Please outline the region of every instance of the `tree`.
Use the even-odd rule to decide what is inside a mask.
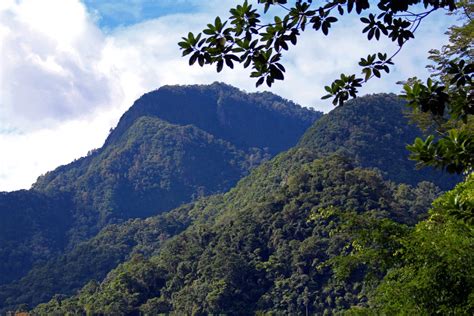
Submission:
[[[425,84],[415,78],[410,79],[404,86],[404,97],[413,111],[413,118],[418,124],[428,130],[435,131],[437,135],[431,135],[423,139],[419,138],[408,148],[412,153],[411,158],[419,162],[419,166],[432,166],[453,173],[471,172],[474,166],[474,125],[472,116],[474,112],[474,90],[472,85],[474,70],[474,50],[473,46],[474,32],[474,23],[472,19],[474,12],[474,4],[461,3],[461,15],[464,22],[462,26],[451,26],[447,32],[450,40],[448,44],[443,46],[441,50],[432,49],[430,59],[435,63],[427,67],[432,70],[432,75]]]
[[[283,16],[274,16],[272,23],[262,25],[260,12],[246,2],[232,9],[230,18],[223,23],[219,17],[196,37],[191,33],[179,43],[185,55],[190,55],[190,64],[216,64],[218,72],[226,65],[232,69],[235,61],[253,69],[251,76],[257,78],[257,86],[265,82],[270,87],[275,80],[284,80],[284,67],[280,62],[283,53],[297,43],[298,38],[308,25],[328,36],[332,25],[338,21],[337,15],[370,12],[359,20],[366,25],[363,31],[370,41],[385,36],[397,42],[400,47],[390,57],[383,53],[372,54],[360,61],[364,78],[353,75],[343,75],[326,88],[328,95],[322,98],[332,98],[335,105],[342,105],[351,97],[356,97],[358,87],[373,77],[380,77],[382,72],[388,73],[394,58],[413,34],[423,19],[436,10],[446,9],[454,13],[461,12],[464,22],[462,26],[449,28],[450,43],[430,53],[432,75],[425,83],[414,77],[404,83],[404,97],[413,111],[412,119],[433,134],[423,139],[419,138],[407,148],[412,152],[411,159],[418,161],[420,166],[431,166],[452,173],[466,173],[465,181],[435,201],[427,219],[420,222],[414,227],[399,224],[388,218],[381,218],[370,212],[361,214],[334,210],[324,213],[313,214],[313,220],[322,216],[340,223],[333,233],[352,237],[340,256],[324,264],[331,266],[336,276],[347,277],[362,266],[368,278],[376,284],[369,293],[368,309],[352,309],[355,314],[449,314],[472,315],[474,311],[474,177],[472,173],[474,165],[474,92],[472,81],[474,71],[473,52],[474,25],[472,19],[474,5],[466,1],[445,1],[415,0],[411,1],[379,0],[375,10],[369,1],[335,0],[315,8],[312,1],[297,1],[288,8],[285,0],[259,0],[266,14],[271,6],[279,6],[288,12]],[[425,11],[417,13],[414,9],[417,4],[423,4]]]
[[[412,159],[417,160],[421,166],[433,166],[450,172],[466,173],[466,180],[434,202],[427,219],[420,222],[414,227],[407,227],[386,218],[377,218],[369,214],[330,212],[325,216],[333,216],[341,222],[335,233],[353,236],[344,253],[326,263],[332,267],[337,277],[346,278],[360,267],[366,269],[366,281],[374,281],[375,285],[368,293],[368,307],[357,307],[350,310],[355,314],[411,314],[424,315],[441,314],[472,315],[474,310],[474,185],[473,162],[474,158],[473,95],[472,81],[474,25],[471,18],[474,5],[462,2],[463,26],[453,26],[447,31],[451,41],[440,50],[432,50],[430,58],[435,63],[428,67],[434,72],[424,85],[418,78],[410,78],[404,85],[405,97],[413,111],[412,118],[416,123],[437,134],[428,136],[425,140],[418,138],[413,145],[407,146],[412,152]]]
[[[271,7],[280,7],[287,14],[274,16],[271,23],[263,23],[261,8],[256,9],[246,1],[230,10],[231,16],[224,22],[218,17],[196,36],[191,32],[179,44],[183,52],[183,56],[190,55],[189,62],[191,66],[197,62],[200,66],[216,64],[217,71],[221,71],[225,65],[233,69],[235,61],[253,69],[251,76],[257,78],[257,86],[265,82],[270,87],[275,80],[283,80],[285,69],[280,61],[285,51],[289,50],[290,45],[296,45],[300,35],[309,27],[328,35],[332,26],[339,21],[337,17],[346,14],[354,14],[361,15],[360,22],[365,26],[363,30],[369,40],[378,40],[385,35],[400,46],[391,56],[380,52],[361,58],[359,64],[362,68],[363,77],[341,74],[340,78],[325,88],[328,93],[323,99],[333,97],[333,104],[341,106],[351,97],[356,97],[358,88],[373,77],[381,77],[382,72],[388,73],[395,57],[401,50],[406,42],[414,38],[414,33],[424,19],[435,11],[444,9],[452,13],[462,11],[468,21],[464,27],[452,27],[449,31],[451,44],[444,46],[441,51],[431,50],[433,76],[424,84],[416,78],[409,80],[404,87],[405,92],[404,96],[418,117],[428,117],[428,121],[437,124],[435,128],[437,135],[431,135],[424,139],[418,138],[408,149],[412,151],[411,158],[418,161],[420,166],[430,166],[446,170],[451,173],[461,173],[472,168],[474,161],[474,139],[472,123],[472,115],[474,111],[474,92],[472,88],[472,78],[474,71],[472,44],[472,5],[465,1],[443,0],[379,0],[374,4],[369,1],[343,0],[328,1],[323,5],[317,5],[311,0],[294,2],[291,6],[287,6],[287,0],[258,0],[263,9],[263,15],[268,15]]]
[[[474,176],[471,175],[453,190],[445,194],[435,201],[427,219],[420,222],[414,227],[406,226],[372,212],[365,213],[345,212],[334,209],[321,213],[312,214],[312,220],[322,217],[340,223],[334,228],[333,235],[350,236],[351,239],[340,255],[325,262],[323,266],[331,266],[338,281],[350,279],[354,272],[365,270],[365,281],[367,290],[368,304],[364,307],[357,306],[351,309],[354,314],[367,315],[393,315],[397,314],[410,315],[471,315],[474,311],[474,222],[461,215],[469,216],[474,211]]]
[[[190,55],[189,62],[191,66],[197,62],[200,66],[215,64],[218,72],[225,66],[233,68],[235,63],[241,63],[246,68],[252,66],[251,77],[257,78],[257,87],[265,82],[269,87],[277,80],[283,80],[285,69],[281,62],[282,56],[292,45],[296,45],[299,37],[308,27],[328,35],[332,26],[345,14],[356,14],[361,16],[360,21],[364,26],[363,33],[367,34],[368,40],[377,40],[385,36],[398,44],[398,49],[390,55],[386,53],[376,53],[360,59],[359,64],[362,68],[363,77],[343,74],[330,85],[325,87],[328,94],[322,98],[333,98],[334,105],[341,105],[351,97],[356,97],[358,88],[365,82],[374,77],[381,77],[383,72],[388,73],[395,57],[407,41],[414,38],[414,33],[424,19],[435,11],[445,9],[453,12],[456,8],[455,0],[379,0],[375,3],[368,0],[333,0],[322,3],[310,0],[299,0],[288,4],[288,0],[258,0],[259,5],[257,9],[246,1],[230,10],[230,17],[224,21],[219,17],[199,34],[189,33],[179,44],[183,52],[183,56]],[[269,9],[276,6],[283,14],[270,17]]]

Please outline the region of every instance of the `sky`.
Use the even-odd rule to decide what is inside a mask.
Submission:
[[[115,127],[121,115],[143,94],[164,85],[177,84],[208,84],[219,80],[249,92],[269,90],[301,105],[326,112],[333,109],[329,102],[321,100],[325,86],[342,73],[359,73],[357,63],[360,58],[377,51],[394,52],[397,47],[391,41],[367,42],[356,17],[344,19],[333,28],[329,37],[308,30],[285,57],[286,79],[269,88],[255,88],[255,80],[248,77],[250,71],[239,68],[216,73],[213,67],[189,67],[187,59],[182,57],[176,42],[189,31],[198,32],[217,16],[226,17],[230,7],[241,1],[203,0],[133,0],[123,1],[99,0],[0,0],[0,191],[28,189],[41,174],[86,155],[89,151],[102,145],[111,128]],[[453,18],[437,13],[426,20],[417,31],[415,40],[407,44],[395,60],[396,68],[381,80],[372,80],[362,89],[361,93],[400,92],[400,87],[396,82],[412,76],[427,77],[425,66],[428,49],[440,47],[446,41],[445,30],[454,23]]]

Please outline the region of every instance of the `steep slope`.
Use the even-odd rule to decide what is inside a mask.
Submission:
[[[56,294],[69,295],[74,293],[90,280],[102,280],[108,272],[115,268],[121,263],[136,255],[150,256],[158,253],[163,243],[169,238],[183,232],[194,220],[202,218],[203,214],[207,214],[224,202],[223,195],[216,195],[202,198],[193,203],[182,206],[169,212],[145,219],[135,219],[119,224],[108,225],[91,239],[80,243],[71,250],[62,255],[35,266],[27,275],[17,282],[0,287],[0,314],[25,304],[32,307],[40,303],[47,301]]]
[[[317,268],[339,251],[344,241],[329,235],[333,222],[324,220],[317,222],[308,221],[310,214],[320,212],[329,207],[361,212],[376,210],[380,216],[388,216],[409,224],[427,208],[437,191],[432,184],[422,183],[417,188],[385,182],[376,171],[357,168],[342,157],[332,156],[325,159],[314,159],[314,154],[301,148],[281,155],[258,168],[234,189],[205,209],[199,209],[200,217],[185,231],[165,244],[160,253],[150,259],[136,256],[112,271],[101,284],[90,282],[76,297],[68,299],[57,297],[47,304],[39,306],[35,312],[46,313],[75,311],[111,314],[134,314],[140,312],[166,313],[172,311],[178,314],[253,314],[257,312],[270,312],[280,314],[322,314],[327,310],[341,310],[359,302],[359,295],[364,288],[356,278],[348,284],[335,283],[330,270]]]
[[[185,126],[174,125],[153,117],[139,117],[113,145],[107,146],[91,157],[86,166],[82,165],[74,166],[67,171],[54,178],[48,185],[69,192],[74,192],[76,202],[80,207],[81,224],[103,226],[118,219],[149,216],[178,206],[183,202],[208,194],[227,190],[253,167],[268,156],[261,150],[244,151],[191,125]],[[85,214],[86,209],[91,211]]]
[[[194,126],[231,143],[240,148],[266,148],[273,155],[292,147],[311,124],[323,114],[302,107],[269,92],[247,94],[236,88],[222,83],[215,83],[208,86],[193,85],[189,86],[165,86],[155,91],[143,95],[122,117],[120,122],[111,134],[106,143],[110,143],[121,136],[133,123],[137,118],[144,115],[158,117],[173,124]]]
[[[115,224],[109,225],[93,238],[87,241],[80,243],[70,251],[42,263],[37,264],[27,275],[17,282],[8,285],[0,286],[0,315],[5,312],[4,307],[26,304],[33,306],[50,299],[55,294],[71,294],[90,280],[100,280],[104,278],[107,272],[113,269],[132,255],[141,254],[149,256],[155,253],[159,250],[162,243],[170,237],[182,232],[190,224],[192,217],[188,212],[192,208],[197,208],[194,204],[181,207],[170,212],[146,219],[133,219],[121,224]]]
[[[444,190],[452,189],[462,178],[450,175],[428,168],[417,170],[414,162],[408,159],[409,151],[405,148],[407,144],[412,144],[415,138],[421,135],[420,131],[414,124],[409,124],[409,120],[404,113],[407,109],[403,100],[392,94],[378,94],[361,97],[349,102],[344,106],[335,109],[316,122],[304,135],[297,146],[307,148],[324,155],[331,153],[337,153],[354,159],[356,163],[364,167],[375,167],[382,171],[386,178],[399,183],[404,183],[415,185],[421,181],[431,181]]]

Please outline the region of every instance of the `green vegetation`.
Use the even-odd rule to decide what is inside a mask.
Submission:
[[[344,213],[338,210],[324,214],[323,219],[337,221],[339,225],[331,232],[335,236],[352,236],[353,240],[347,244],[344,251],[330,260],[327,265],[334,269],[339,280],[349,280],[352,274],[363,267],[369,271],[364,282],[373,286],[368,293],[368,304],[350,309],[356,314],[395,314],[399,313],[423,315],[471,315],[474,311],[473,291],[474,287],[474,233],[472,217],[474,210],[474,178],[472,175],[462,183],[435,201],[427,219],[419,222],[415,227],[401,225],[389,219],[376,218],[371,214]],[[317,213],[312,217],[319,218]]]
[[[469,223],[458,219],[451,212],[456,211],[474,214],[474,179],[472,175],[468,180],[435,202],[428,220],[420,222],[411,233],[403,237],[400,249],[396,250],[399,254],[399,261],[395,267],[389,271],[376,291],[374,301],[375,309],[389,313],[394,311],[401,310],[412,312],[419,310],[426,314],[446,314],[471,315],[474,311],[474,235],[473,222]]]
[[[11,282],[24,274],[32,267],[33,263],[47,260],[52,258],[60,253],[67,243],[65,233],[72,225],[71,213],[73,206],[68,197],[63,195],[52,197],[36,192],[23,190],[9,193],[0,191],[0,284]]]
[[[432,167],[416,170],[416,162],[408,160],[410,153],[405,147],[421,134],[420,130],[414,125],[409,124],[407,117],[409,113],[405,102],[400,98],[392,94],[380,94],[361,97],[350,101],[345,106],[336,108],[316,122],[303,136],[298,145],[313,150],[323,156],[329,153],[336,153],[350,157],[363,167],[379,168],[386,178],[399,183],[407,183],[415,186],[422,181],[431,181],[444,190],[450,190],[462,178],[435,171]]]
[[[126,131],[136,119],[142,116],[151,116],[160,118],[172,124],[185,125],[192,125],[204,131],[233,144],[239,148],[267,148],[272,155],[283,151],[294,145],[299,138],[314,121],[321,117],[322,113],[307,108],[303,108],[290,101],[268,92],[254,93],[245,93],[232,86],[217,82],[209,85],[173,86],[164,86],[157,90],[143,95],[122,117],[118,125],[111,134],[106,143],[112,142]]]
[[[34,306],[42,302],[50,300],[56,293],[67,294],[72,293],[91,280],[102,280],[108,272],[127,259],[134,255],[139,254],[148,256],[159,251],[161,245],[166,239],[179,233],[185,229],[191,221],[192,215],[187,213],[191,205],[178,208],[171,212],[148,218],[130,220],[118,225],[117,224],[109,225],[93,238],[79,244],[72,249],[47,261],[37,263],[29,273],[19,281],[0,287],[0,300],[6,306],[19,306],[23,304]],[[199,205],[205,204],[203,200]],[[194,208],[198,208],[197,204]]]
[[[0,194],[0,287],[0,309],[8,304],[39,302],[47,300],[55,293],[69,294],[92,278],[100,279],[111,269],[130,255],[135,234],[125,226],[104,232],[95,240],[79,245],[95,235],[104,227],[131,219],[152,216],[198,199],[202,196],[227,191],[253,168],[277,153],[294,145],[309,126],[323,114],[302,107],[269,93],[248,94],[227,85],[216,83],[208,86],[163,87],[140,98],[124,115],[101,148],[90,152],[88,156],[56,169],[39,178],[31,190]],[[169,236],[179,231],[170,226],[167,219],[157,219],[156,228]],[[136,228],[144,226],[152,229],[153,225],[138,221]],[[36,266],[23,281],[19,281],[32,267]],[[92,261],[97,266],[89,266]],[[107,239],[107,234],[114,236]]]
[[[86,165],[76,164],[63,173],[45,176],[51,179],[43,189],[41,181],[33,186],[36,190],[73,192],[82,218],[80,224],[85,226],[85,236],[89,236],[91,226],[100,228],[115,220],[150,216],[177,206],[183,202],[212,193],[226,190],[267,155],[261,150],[256,149],[251,152],[246,152],[193,126],[179,126],[168,123],[156,118],[142,116],[135,121],[120,138],[91,157]],[[89,219],[84,211],[86,207],[91,210]],[[83,227],[76,227],[77,231]]]
[[[430,166],[453,173],[459,173],[472,171],[474,166],[474,96],[473,92],[474,58],[474,51],[472,43],[474,38],[474,24],[473,20],[474,6],[471,2],[460,2],[461,9],[460,18],[464,24],[450,27],[446,34],[449,35],[449,43],[445,45],[440,50],[432,49],[430,59],[435,63],[428,66],[432,71],[431,77],[427,79],[426,85],[416,78],[411,78],[404,86],[404,97],[413,111],[413,118],[419,125],[436,131],[436,135],[429,135],[424,139],[418,138],[409,148],[412,153],[411,158],[418,162],[420,166]]]
[[[408,120],[403,114],[404,105],[396,96],[383,94],[364,97],[348,102],[347,106],[334,110],[319,120],[308,130],[294,149],[264,164],[239,183],[238,189],[231,190],[226,196],[233,196],[231,201],[219,195],[210,198],[201,198],[191,204],[165,214],[144,220],[133,220],[115,225],[107,226],[95,237],[70,248],[62,255],[36,265],[23,279],[0,288],[0,299],[7,302],[6,306],[18,306],[27,302],[31,307],[50,299],[54,294],[70,295],[91,280],[101,281],[112,268],[136,255],[143,255],[145,260],[159,253],[163,242],[169,238],[184,231],[191,224],[197,222],[211,225],[217,215],[231,207],[235,213],[251,204],[268,203],[287,180],[288,174],[303,173],[302,165],[335,153],[357,166],[378,168],[371,171],[374,175],[400,183],[391,191],[395,196],[387,199],[397,199],[397,207],[385,208],[411,225],[417,223],[417,214],[424,214],[440,191],[432,184],[422,181],[430,178],[433,183],[446,189],[453,185],[459,177],[446,177],[433,170],[425,170],[419,175],[414,163],[407,160],[408,152],[403,146],[409,143],[420,133],[418,129],[407,124]],[[143,117],[113,141],[121,145],[116,147],[117,162],[126,163],[125,155],[119,154],[130,150],[140,135],[147,140],[148,148],[162,148],[156,144],[162,135],[177,134],[165,132],[170,129],[183,132],[179,139],[189,139],[197,128],[190,126],[178,127],[152,117]],[[362,206],[354,200],[350,205],[365,210],[371,210],[370,205]],[[161,132],[147,132],[147,127],[152,126],[151,131],[156,129],[153,125],[158,125]],[[146,152],[135,159],[148,159]],[[76,185],[72,179],[65,184]],[[332,187],[332,181],[323,185]],[[201,131],[196,135],[209,135]],[[203,159],[209,152],[203,151]],[[229,143],[221,141],[222,147]],[[104,148],[104,155],[110,153]],[[91,159],[100,160],[93,155]],[[208,166],[201,166],[205,171]],[[331,202],[323,205],[329,207]],[[291,238],[286,235],[280,238]]]
[[[124,116],[103,147],[84,158],[39,178],[34,191],[14,193],[22,199],[24,194],[35,194],[48,213],[53,199],[63,195],[64,200],[68,227],[58,226],[56,236],[67,237],[56,252],[24,267],[16,277],[32,268],[23,279],[0,287],[1,311],[23,310],[42,302],[33,312],[40,314],[64,313],[115,314],[162,313],[187,314],[233,313],[242,314],[331,314],[348,310],[355,313],[392,313],[398,310],[430,314],[438,311],[469,314],[472,310],[472,178],[438,200],[430,214],[425,212],[439,193],[438,185],[449,190],[460,177],[441,176],[433,170],[415,171],[415,163],[407,161],[408,151],[403,148],[421,134],[417,128],[408,125],[402,100],[393,95],[374,95],[351,101],[320,119],[305,133],[296,147],[264,163],[226,194],[203,198],[202,195],[226,190],[243,175],[277,151],[269,135],[252,137],[261,127],[249,118],[245,131],[234,133],[233,121],[245,124],[245,118],[233,112],[235,99],[231,88],[219,84],[209,87],[162,88],[166,98],[191,98],[208,105],[208,96],[220,98],[211,109],[188,107],[189,112],[171,110],[162,113],[153,107],[153,93],[142,98]],[[269,101],[259,108],[263,114],[275,111],[301,118],[308,114],[291,104],[280,111],[277,96],[256,94]],[[144,217],[176,206],[187,199],[196,201],[159,216],[116,223],[132,217]],[[26,246],[23,257],[38,244],[35,234],[18,243]],[[94,238],[79,242],[103,226]],[[230,89],[229,94],[217,93],[221,88]],[[280,116],[272,116],[273,122],[278,126]],[[211,117],[207,124],[200,111]],[[430,296],[437,296],[438,301],[430,302]],[[195,125],[187,121],[195,117]]]
[[[427,219],[420,221],[414,228],[406,228],[388,219],[383,220],[370,218],[364,215],[352,214],[348,217],[340,212],[333,212],[342,224],[335,232],[354,237],[339,255],[333,258],[329,264],[345,280],[361,266],[371,271],[366,275],[365,282],[375,285],[368,293],[368,305],[350,309],[355,314],[473,315],[474,311],[474,188],[473,162],[474,152],[472,86],[472,76],[474,72],[472,48],[473,28],[472,13],[474,8],[472,4],[464,3],[464,25],[451,27],[448,32],[450,43],[444,46],[441,51],[433,50],[431,58],[437,64],[430,66],[435,72],[425,85],[415,78],[410,80],[404,85],[405,97],[414,111],[413,118],[419,125],[434,128],[438,134],[429,136],[424,140],[419,138],[408,148],[412,153],[411,158],[421,166],[432,166],[453,173],[464,173],[466,177],[464,181],[435,201]]]
[[[364,268],[345,282],[334,276],[330,264],[339,257],[347,242],[358,234],[332,235],[333,229],[339,227],[336,221],[307,222],[311,212],[319,212],[323,215],[326,209],[336,207],[349,214],[355,213],[370,214],[377,219],[383,218],[389,227],[399,227],[397,223],[391,224],[390,218],[402,223],[405,231],[423,217],[431,202],[440,193],[435,186],[427,182],[418,182],[414,164],[406,159],[408,152],[401,147],[415,137],[417,128],[407,126],[407,119],[402,115],[403,103],[392,94],[365,97],[351,102],[322,118],[303,137],[296,148],[259,167],[222,198],[217,197],[203,208],[190,213],[201,214],[184,232],[171,240],[150,259],[137,257],[118,267],[102,283],[91,283],[74,298],[55,297],[49,304],[38,307],[39,312],[84,310],[86,301],[89,311],[112,313],[135,313],[156,308],[162,312],[173,311],[177,313],[218,313],[226,312],[253,313],[259,311],[291,313],[321,313],[347,309],[355,305],[366,306],[367,298],[373,287],[364,281]],[[380,171],[359,169],[348,162],[356,158],[356,164],[374,165],[382,169],[385,176],[399,176],[398,180],[418,184],[415,188],[405,184],[394,185],[383,181]],[[395,161],[400,165],[384,165],[380,156],[374,156],[379,147],[388,149],[382,153],[391,158],[403,156]],[[159,288],[150,289],[129,284],[148,284],[148,279],[160,284]],[[158,272],[145,275],[135,273],[145,267]],[[349,158],[337,156],[319,159],[334,152]],[[406,172],[395,172],[397,168]]]
[[[116,129],[112,131],[104,146],[86,157],[44,175],[32,186],[34,190],[51,193],[66,192],[72,195],[76,206],[75,225],[70,233],[72,244],[90,236],[106,225],[130,218],[151,216],[176,207],[199,197],[228,190],[254,167],[271,156],[294,145],[302,134],[321,114],[305,109],[271,94],[246,94],[232,87],[218,83],[208,86],[164,87],[143,96],[123,115]]]
[[[417,188],[385,182],[377,171],[357,168],[340,156],[331,156],[325,159],[316,159],[307,149],[299,148],[288,152],[261,166],[223,197],[209,204],[205,210],[199,210],[200,217],[182,233],[166,242],[159,254],[148,259],[139,256],[133,258],[109,273],[102,283],[89,283],[77,296],[67,299],[57,297],[47,304],[39,306],[34,312],[40,313],[84,311],[96,313],[129,314],[159,306],[162,312],[172,311],[178,314],[234,313],[247,314],[258,312],[293,313],[320,313],[345,309],[359,302],[364,289],[360,276],[351,282],[339,283],[334,280],[330,269],[317,268],[334,256],[346,241],[329,235],[333,223],[328,221],[315,222],[307,221],[311,212],[320,212],[331,206],[362,212],[373,210],[379,215],[410,223],[428,207],[429,201],[437,192],[434,186],[424,183]],[[418,205],[409,209],[405,205]]]
[[[413,112],[404,114],[404,101],[393,95],[373,95],[346,102],[364,81],[388,71],[393,59],[385,54],[370,55],[360,63],[366,79],[344,76],[326,89],[340,107],[315,122],[300,139],[301,134],[322,114],[305,109],[269,93],[247,94],[221,83],[208,86],[164,87],[143,96],[126,112],[101,149],[41,177],[32,190],[0,194],[0,254],[5,260],[0,265],[0,312],[34,309],[33,314],[85,314],[128,315],[149,314],[200,315],[214,314],[261,315],[300,314],[413,315],[474,315],[474,201],[472,101],[472,5],[461,1],[467,24],[449,29],[450,44],[431,54],[433,75],[425,84],[413,77],[404,84],[405,98]],[[278,61],[290,41],[293,45],[306,24],[326,34],[343,12],[360,14],[372,5],[367,1],[330,1],[318,10],[310,10],[312,1],[297,1],[282,20],[277,16],[274,24],[259,26],[259,13],[246,3],[231,11],[231,27],[218,19],[205,30],[206,38],[189,34],[180,45],[193,62],[232,66],[234,61],[252,65],[259,84],[283,78],[284,67]],[[369,40],[386,35],[402,47],[425,16],[441,8],[455,9],[453,1],[424,1],[426,13],[412,13],[410,7],[423,1],[379,1],[380,14],[362,17]],[[465,175],[464,181],[453,187],[463,177],[439,174],[434,168]],[[266,9],[287,2],[261,0]],[[427,134],[408,124],[408,115]]]

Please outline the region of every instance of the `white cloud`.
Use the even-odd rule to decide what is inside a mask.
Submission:
[[[188,67],[187,59],[182,58],[176,42],[190,30],[198,31],[218,14],[226,16],[229,3],[221,1],[204,1],[201,10],[193,14],[175,14],[104,33],[94,24],[96,19],[78,0],[38,0],[2,1],[0,8],[0,135],[0,191],[29,187],[38,175],[86,154],[88,150],[100,146],[104,140],[110,127],[114,126],[120,116],[141,94],[166,84],[187,84],[223,81],[249,91],[255,91],[254,80],[248,78],[248,70],[225,70],[218,75],[212,67]],[[395,48],[391,43],[370,44],[352,28],[353,23],[346,23],[335,29],[329,39],[310,31],[302,37],[300,43],[289,52],[286,58],[287,79],[274,85],[272,91],[306,106],[316,106],[320,109],[328,110],[332,107],[319,99],[324,93],[323,87],[342,72],[360,71],[355,65],[359,57],[380,49],[390,52]],[[371,82],[363,92],[397,91],[394,82],[413,74],[424,74],[423,65],[427,50],[443,42],[442,33],[447,21],[441,19],[432,21],[429,27],[420,30],[421,37],[397,57],[397,71],[385,80]],[[202,2],[182,1],[185,5]]]
[[[61,164],[67,163],[76,158],[86,155],[89,150],[100,146],[108,133],[109,126],[115,122],[110,120],[110,116],[114,117],[117,113],[111,114],[106,112],[99,114],[91,120],[83,120],[69,121],[52,129],[43,129],[20,134],[14,133],[8,133],[0,134],[0,146],[2,149],[2,155],[0,155],[0,190],[11,190],[24,188],[28,188],[39,175],[55,168]]]
[[[46,0],[42,1],[26,0],[19,2],[15,2],[0,11],[1,22],[4,35],[2,39],[2,48],[0,52],[0,70],[1,78],[0,87],[1,98],[0,124],[24,131],[39,129],[92,113],[98,108],[109,104],[116,92],[107,79],[96,67],[102,51],[103,35],[90,21],[85,9],[79,2],[71,0]]]

